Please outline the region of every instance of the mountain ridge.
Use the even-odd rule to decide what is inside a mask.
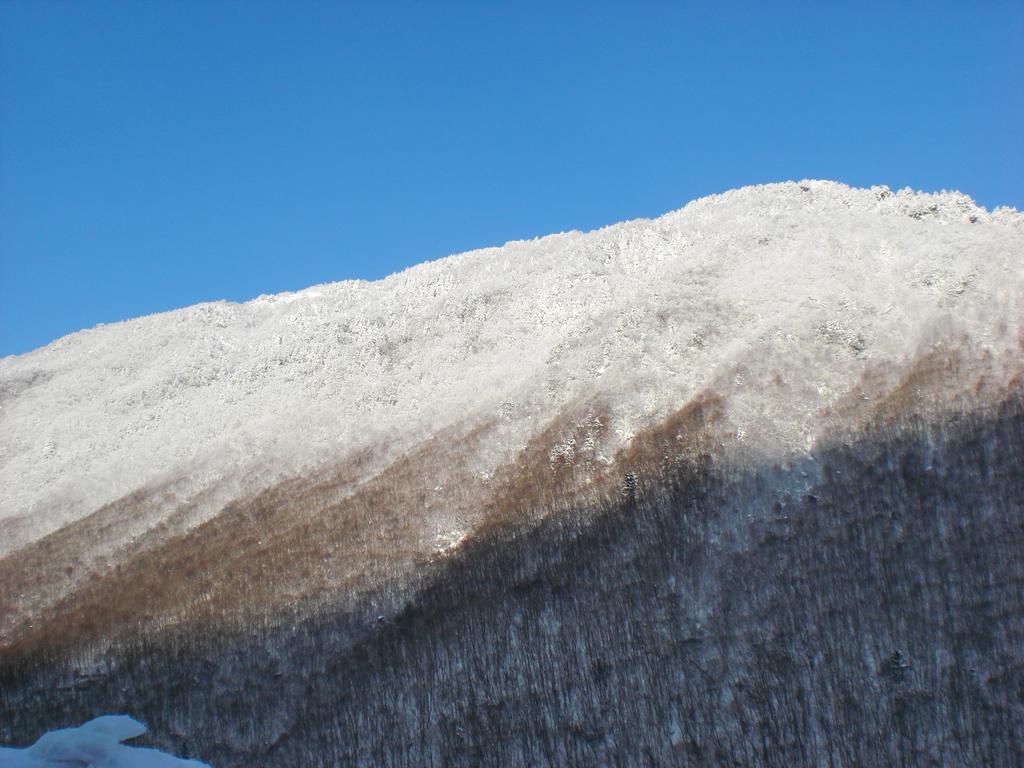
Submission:
[[[513,456],[535,430],[573,400],[610,392],[616,400],[616,445],[708,386],[742,387],[743,374],[758,376],[757,356],[773,350],[780,367],[795,364],[825,372],[819,394],[791,383],[776,399],[787,413],[769,414],[734,390],[737,429],[767,447],[805,448],[813,438],[813,411],[829,404],[859,371],[858,356],[877,364],[926,344],[930,323],[968,321],[990,333],[995,313],[1016,322],[1022,276],[1015,257],[1024,217],[1008,208],[989,213],[959,193],[928,194],[852,189],[833,182],[793,182],[736,190],[698,200],[662,217],[615,224],[586,234],[571,232],[474,251],[415,266],[377,282],[344,281],[242,304],[208,303],[77,333],[29,354],[0,361],[0,482],[6,487],[0,517],[22,532],[4,545],[8,551],[144,486],[175,481],[186,468],[197,493],[267,474],[279,479],[374,444],[403,442],[406,448],[450,423],[449,413],[475,420],[500,415],[507,423],[506,448],[480,466],[483,473]],[[889,306],[866,294],[858,280],[882,293],[887,278],[902,281]],[[1016,346],[1010,327],[1002,339],[972,339],[1006,357]],[[831,229],[828,237],[793,238],[791,229],[809,224]],[[807,323],[778,304],[795,299],[816,322]],[[865,217],[879,230],[866,237],[848,228]],[[804,297],[780,295],[801,283],[808,287]],[[752,291],[758,284],[779,292],[779,299]],[[913,240],[923,233],[932,252]],[[910,220],[917,232],[893,225]],[[950,227],[964,242],[951,244]]]
[[[78,334],[52,349],[0,362],[0,711],[0,741],[28,742],[40,722],[74,725],[102,711],[144,714],[160,747],[228,766],[340,765],[631,764],[699,765],[1020,763],[1020,640],[1024,631],[1020,456],[1024,432],[1024,228],[1016,211],[983,211],[962,195],[851,189],[832,182],[795,182],[726,192],[662,217],[474,252],[411,268],[378,283],[340,283],[240,305],[208,304]]]

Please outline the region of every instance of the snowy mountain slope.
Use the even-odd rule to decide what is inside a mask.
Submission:
[[[455,256],[372,283],[339,283],[238,305],[210,304],[84,331],[0,366],[0,742],[25,744],[46,727],[78,723],[102,711],[133,712],[154,726],[155,746],[229,766],[381,764],[428,765],[627,763],[642,751],[656,764],[1020,764],[1020,650],[1024,636],[1021,448],[1024,438],[1024,216],[1005,208],[988,213],[960,194],[856,190],[829,181],[746,188],[698,201],[666,216]]]
[[[693,202],[678,212],[582,234],[575,232],[468,253],[415,267],[376,283],[344,282],[237,304],[207,304],[76,333],[32,353],[0,361],[0,517],[8,527],[0,552],[12,550],[137,489],[175,482],[174,505],[212,488],[203,514],[212,514],[231,496],[375,444],[405,447],[458,420],[502,417],[506,424],[493,453],[480,458],[482,473],[508,458],[568,403],[605,394],[613,409],[609,454],[638,430],[708,388],[729,390],[729,419],[740,437],[756,446],[802,450],[812,445],[822,411],[843,396],[868,367],[904,364],[930,344],[960,337],[990,354],[991,376],[1004,378],[1019,364],[1024,273],[1024,217],[1006,208],[990,214],[962,195],[851,189],[829,181],[746,188]]]

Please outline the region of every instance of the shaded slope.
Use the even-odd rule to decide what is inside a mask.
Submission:
[[[129,709],[151,720],[158,745],[227,766],[604,764],[778,766],[807,764],[1017,766],[1024,732],[1024,527],[1024,405],[1019,392],[982,413],[876,423],[853,441],[843,441],[802,461],[745,468],[702,454],[664,468],[655,449],[638,468],[649,481],[594,507],[567,507],[525,527],[509,521],[493,526],[432,566],[404,609],[378,622],[375,607],[386,594],[370,595],[353,608],[235,632],[173,634],[93,665],[93,677],[69,676],[68,667],[38,660],[4,669],[1,703],[11,715],[0,729],[6,741],[27,740],[36,722],[70,721],[106,709]]]

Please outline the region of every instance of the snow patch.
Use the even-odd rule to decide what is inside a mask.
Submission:
[[[145,726],[127,715],[105,715],[92,720],[77,728],[62,729],[46,733],[33,745],[25,749],[0,748],[0,768],[211,768],[205,763],[176,757],[151,749],[126,746],[119,742],[137,737],[146,731]]]

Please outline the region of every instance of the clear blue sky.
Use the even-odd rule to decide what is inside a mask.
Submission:
[[[666,212],[694,198],[745,184],[810,177],[923,189],[958,188],[985,204],[1024,206],[1024,4],[973,2],[807,4],[475,3],[150,2],[0,2],[0,355],[23,352],[79,328],[220,298],[235,300],[346,278],[377,278],[414,263],[481,246]]]

